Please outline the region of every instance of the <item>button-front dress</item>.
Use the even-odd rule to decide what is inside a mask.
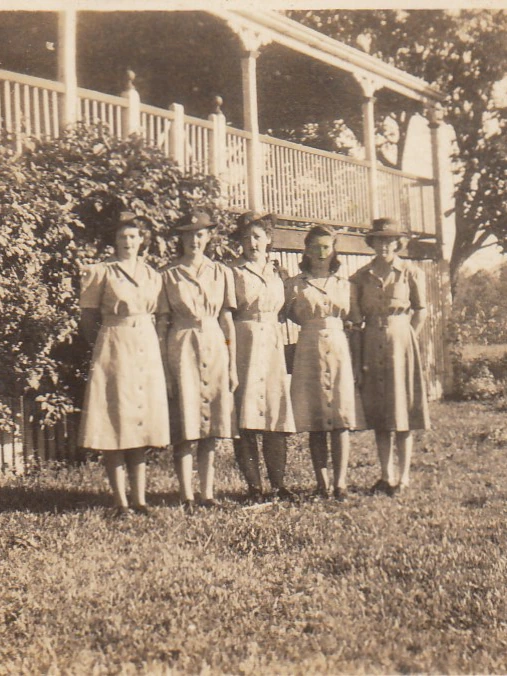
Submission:
[[[233,268],[237,302],[237,310],[234,314],[237,350],[237,365],[239,385],[236,391],[236,402],[238,414],[239,428],[275,432],[296,432],[290,396],[289,380],[285,360],[283,335],[278,316],[284,305],[284,285],[273,262],[267,262],[262,271],[242,258]]]
[[[80,308],[100,309],[101,325],[94,347],[79,431],[79,446],[99,450],[124,450],[145,447],[166,447],[169,443],[169,423],[164,373],[154,319],[162,284],[160,274],[138,259],[133,278],[125,271],[116,259],[86,267],[82,275]]]
[[[230,438],[236,434],[234,399],[229,387],[229,354],[225,341],[225,337],[218,320],[221,309],[232,310],[236,305],[232,271],[224,265],[206,258],[196,272],[176,261],[162,272],[164,290],[158,312],[168,314],[170,323],[164,357],[166,362],[171,395],[169,402],[171,429],[172,444],[214,437]]]
[[[424,377],[418,344],[410,320],[411,312],[425,308],[425,286],[423,273],[411,263],[395,257],[388,277],[384,280],[375,274],[372,263],[367,264],[350,278],[357,291],[357,307],[361,316],[353,321],[365,321],[362,339],[362,354],[363,370],[362,397],[366,421],[369,428],[381,431],[405,431],[429,428],[429,418]]]
[[[288,317],[301,326],[294,358],[291,393],[297,432],[329,431],[355,428],[356,423],[354,381],[348,341],[343,329],[343,322],[349,314],[351,303],[351,284],[337,273],[329,275],[323,283],[312,278],[309,273],[304,272],[286,281],[286,310]]]

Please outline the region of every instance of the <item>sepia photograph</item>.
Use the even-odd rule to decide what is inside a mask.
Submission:
[[[290,676],[358,674],[507,674],[507,0],[428,2],[308,0],[0,0],[0,676]]]

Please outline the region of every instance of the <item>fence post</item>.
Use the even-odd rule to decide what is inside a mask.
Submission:
[[[219,179],[223,177],[227,167],[226,129],[226,119],[221,109],[224,100],[218,95],[215,99],[216,108],[214,112],[207,118],[213,123],[213,127],[211,135],[210,152],[210,173]]]
[[[135,73],[131,70],[127,70],[127,86],[124,92],[120,95],[127,100],[127,107],[122,112],[122,129],[124,137],[128,137],[130,134],[139,133],[141,129],[140,97],[134,85]]]
[[[169,156],[181,169],[185,169],[185,135],[184,112],[184,108],[182,104],[173,103],[169,108],[174,114],[174,119],[171,121],[170,132]]]
[[[59,11],[58,22],[58,80],[64,84],[65,88],[63,95],[59,98],[60,104],[59,108],[60,118],[60,129],[73,124],[77,121],[78,105],[76,59],[76,45],[77,13],[75,9]]]

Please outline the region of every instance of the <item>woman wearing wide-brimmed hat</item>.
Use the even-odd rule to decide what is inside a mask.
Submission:
[[[390,495],[408,488],[410,466],[413,443],[412,430],[425,429],[430,425],[424,377],[417,338],[426,317],[424,274],[413,263],[401,259],[397,254],[401,249],[406,236],[395,221],[387,218],[374,219],[372,229],[366,236],[366,242],[376,253],[375,258],[351,277],[351,282],[356,286],[359,314],[355,322],[364,323],[360,347],[356,337],[356,375],[360,383],[367,426],[375,432],[382,477],[372,488],[372,492],[382,492]],[[396,442],[399,465],[399,481],[395,480],[393,462],[393,434]]]
[[[340,264],[335,249],[335,232],[331,229],[319,225],[312,227],[305,238],[305,251],[301,265],[301,273],[286,281],[286,311],[289,318],[301,326],[295,353],[291,387],[291,394],[297,432],[309,432],[309,444],[317,485],[315,496],[328,498],[329,480],[327,467],[328,447],[328,434],[331,441],[331,452],[334,474],[334,498],[343,502],[347,497],[347,471],[349,452],[349,430],[356,427],[354,379],[348,341],[344,329],[344,321],[348,318],[352,301],[352,285],[340,272]]]
[[[145,498],[145,450],[149,447],[166,447],[169,443],[169,425],[164,374],[154,320],[162,284],[161,276],[137,256],[147,235],[145,222],[133,213],[122,211],[112,222],[109,234],[115,249],[115,255],[105,262],[89,266],[83,270],[80,296],[81,324],[84,335],[94,347],[79,431],[79,445],[85,448],[103,451],[103,459],[114,495],[117,515],[127,515],[129,510],[126,492],[125,464],[130,478],[133,509],[139,513],[147,513]]]
[[[269,260],[269,250],[277,218],[272,214],[262,214],[250,211],[243,214],[237,219],[237,227],[234,235],[242,247],[242,257],[232,266],[235,282],[237,309],[233,314],[237,338],[237,361],[239,386],[236,392],[236,400],[240,437],[234,440],[235,455],[240,469],[248,485],[249,498],[254,501],[262,500],[262,487],[257,434],[262,434],[262,448],[269,480],[275,497],[292,499],[295,495],[284,486],[287,449],[287,434],[295,431],[284,350],[284,344],[279,316],[284,304],[284,286],[276,264]]]
[[[237,386],[235,350],[235,333],[231,313],[236,304],[232,271],[221,263],[212,260],[204,254],[214,225],[207,211],[195,210],[183,217],[174,229],[179,236],[181,256],[162,271],[164,292],[159,307],[160,319],[158,326],[165,366],[170,409],[171,436],[182,502],[188,513],[194,510],[194,495],[192,486],[193,450],[197,452],[201,504],[207,507],[216,505],[213,494],[214,472],[214,455],[217,438],[230,438],[236,434],[236,426],[233,393]]]

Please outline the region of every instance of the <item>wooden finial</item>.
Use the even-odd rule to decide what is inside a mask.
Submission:
[[[127,80],[126,89],[135,89],[134,81],[136,77],[136,76],[135,72],[131,69],[127,69],[126,73],[127,77]]]
[[[218,114],[222,114],[221,106],[223,105],[223,99],[220,95],[216,95],[213,100],[214,107],[213,112],[213,113]]]

